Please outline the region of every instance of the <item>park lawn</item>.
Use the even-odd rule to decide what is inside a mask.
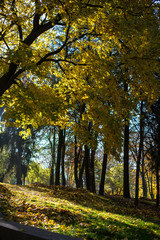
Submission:
[[[107,196],[103,197],[95,194],[89,193],[87,190],[56,186],[50,187],[38,184],[23,186],[4,184],[0,184],[0,210],[4,215],[7,220],[12,220],[23,224],[37,227],[51,231],[85,239],[106,240],[112,239],[135,240],[156,240],[160,239],[160,209],[157,209],[153,204],[149,205],[149,204],[140,203],[138,208],[135,208],[133,200],[127,200],[120,196]]]

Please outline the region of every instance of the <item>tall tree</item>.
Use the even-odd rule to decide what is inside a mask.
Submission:
[[[105,182],[105,178],[107,163],[107,159],[108,157],[106,153],[104,153],[103,157],[102,170],[100,184],[99,189],[99,193],[100,195],[104,195],[104,190]]]
[[[142,156],[144,136],[144,118],[143,120],[144,116],[143,108],[144,104],[142,100],[140,106],[140,129],[139,127],[140,136],[139,147],[137,159],[136,175],[136,181],[135,196],[135,203],[136,207],[138,205],[139,189],[139,182],[140,166],[141,158]]]

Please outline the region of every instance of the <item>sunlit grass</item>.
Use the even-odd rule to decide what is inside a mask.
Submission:
[[[140,205],[138,209],[135,208],[133,201],[124,199],[121,197],[104,197],[89,193],[85,190],[59,187],[53,187],[51,188],[41,185],[20,186],[3,184],[4,185],[0,185],[0,209],[8,220],[12,220],[27,225],[35,226],[40,228],[47,229],[54,232],[61,233],[85,239],[93,239],[97,240],[110,239],[128,239],[142,240],[140,239],[153,240],[160,239],[160,215],[159,210],[152,206]]]

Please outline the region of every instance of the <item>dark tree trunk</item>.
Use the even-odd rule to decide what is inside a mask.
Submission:
[[[128,121],[129,117],[129,113],[128,115],[128,119],[125,119],[124,136],[124,162],[123,179],[123,196],[126,198],[130,198],[129,181],[129,119]],[[128,92],[128,85],[125,80],[124,85],[124,90],[127,94]]]
[[[145,177],[145,171],[144,167],[145,169],[144,159],[143,152],[143,148],[142,150],[142,173],[141,171],[142,181],[143,193],[143,197],[146,198],[147,198],[147,183]]]
[[[18,150],[17,157],[17,163],[16,161],[17,165],[17,171],[16,175],[17,179],[17,185],[22,185],[22,149],[21,140],[18,136],[17,141],[17,146]]]
[[[159,176],[159,174],[160,170],[159,172],[160,164],[160,121],[158,121],[158,138],[157,136],[158,140],[158,155],[156,159],[156,185],[157,189],[156,200],[156,206],[159,207],[159,202],[160,192],[159,179],[160,181]]]
[[[75,135],[75,145],[74,160],[74,174],[76,186],[76,188],[83,188],[83,180],[82,178],[83,176],[85,163],[83,158],[82,160],[82,149],[81,147],[77,147],[77,138]]]
[[[91,191],[91,185],[90,170],[90,151],[88,147],[87,146],[86,144],[85,146],[85,153],[84,157],[85,167],[85,172],[86,184],[87,190]]]
[[[74,175],[76,186],[77,189],[79,186],[78,171],[78,154],[77,150],[78,152],[77,143],[77,138],[75,135],[75,144],[74,159]]]
[[[82,165],[79,171],[79,177],[78,188],[83,188],[83,176],[85,165],[84,158],[82,164]]]
[[[92,150],[91,153],[91,172],[90,170],[91,178],[91,191],[94,193],[96,193],[95,176],[95,171],[94,167],[95,159],[95,150]]]
[[[64,162],[65,156],[65,139],[66,131],[64,128],[63,133],[63,137],[62,152],[62,185],[65,186],[66,185],[65,174],[65,166]]]
[[[0,182],[3,183],[4,181],[5,174],[3,174],[0,178]]]
[[[61,158],[61,154],[63,139],[63,130],[59,129],[59,140],[58,144],[57,157],[56,170],[56,174],[55,185],[60,185],[60,168]]]
[[[136,207],[138,205],[139,189],[139,180],[140,168],[140,164],[141,158],[143,147],[144,130],[143,131],[144,126],[142,125],[144,125],[143,120],[143,101],[141,101],[140,112],[140,135],[139,150],[137,160],[136,176],[136,180],[135,195],[135,203]]]
[[[101,177],[100,185],[99,189],[99,193],[100,195],[104,195],[104,191],[105,179],[106,172],[107,164],[108,155],[104,153],[103,158],[102,170]]]
[[[124,171],[123,176],[123,196],[126,198],[130,198],[129,181],[129,124],[126,119],[125,121],[126,123],[125,122],[124,137],[124,168],[123,173]]]
[[[147,198],[147,184],[145,176],[145,171],[144,156],[144,151],[142,148],[142,172],[141,170],[142,181],[143,195],[144,198]]]
[[[55,131],[55,126],[54,129],[53,143],[51,142],[52,157],[51,167],[50,178],[50,185],[54,185],[54,177],[55,173],[54,175],[55,167],[55,144],[56,140]]]
[[[160,195],[159,190],[159,186],[160,188],[159,183],[159,155],[158,158],[156,160],[156,186],[157,190],[156,199],[156,207],[159,207],[159,193]]]

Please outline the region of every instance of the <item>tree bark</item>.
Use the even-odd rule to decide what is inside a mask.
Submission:
[[[156,199],[156,207],[159,207],[159,194],[160,196],[159,187],[160,187],[159,184],[159,155],[156,160],[156,186],[157,190]]]
[[[52,155],[51,153],[52,157],[51,167],[50,178],[50,184],[51,186],[54,185],[54,177],[55,173],[54,175],[55,167],[55,145],[56,139],[55,132],[55,128],[54,126],[53,144],[51,141],[51,147]]]
[[[95,150],[92,150],[91,153],[91,173],[90,171],[91,179],[91,191],[94,193],[96,193],[95,176],[95,169],[94,165],[95,161]]]
[[[21,140],[18,136],[17,141],[17,146],[18,150],[17,157],[17,171],[16,175],[17,179],[17,185],[22,185],[22,149]]]
[[[87,146],[86,144],[85,146],[85,153],[84,157],[85,167],[85,172],[86,184],[87,190],[91,191],[91,186],[90,171],[90,151],[88,147]]]
[[[78,155],[77,150],[78,152],[77,143],[77,138],[75,135],[75,141],[74,145],[75,143],[74,154],[74,175],[76,186],[77,189],[79,186],[78,182],[79,184],[78,173]]]
[[[144,162],[143,149],[142,150],[142,173],[141,171],[142,181],[143,193],[143,197],[146,198],[147,198],[147,183],[145,177],[145,166]]]
[[[103,158],[102,170],[101,177],[100,185],[99,189],[99,193],[100,195],[104,195],[104,191],[105,179],[106,172],[107,164],[108,155],[104,153]]]
[[[124,161],[123,178],[123,196],[126,198],[130,198],[129,180],[129,112],[127,115],[127,118],[125,118],[124,135]],[[128,84],[125,80],[124,82],[124,93],[125,91],[128,95]]]
[[[55,185],[60,185],[60,168],[61,158],[61,154],[63,139],[63,130],[59,129],[59,140],[58,144],[57,157],[56,170],[56,174]]]
[[[65,166],[64,162],[65,156],[65,141],[66,129],[63,129],[63,136],[62,151],[62,185],[65,186],[66,185],[65,172]]]
[[[137,160],[136,176],[136,180],[135,195],[135,205],[138,206],[139,188],[139,181],[140,165],[141,157],[143,148],[143,144],[144,132],[144,128],[143,113],[143,101],[141,101],[140,112],[140,135],[139,150]]]
[[[78,188],[83,188],[83,175],[85,167],[85,163],[83,158],[83,160],[82,165],[79,171],[79,177]]]
[[[160,188],[159,182],[160,178],[159,180],[159,174],[160,170],[159,172],[160,164],[160,120],[159,118],[158,125],[158,137],[157,135],[158,141],[158,155],[156,159],[156,185],[157,189],[156,200],[156,206],[159,207],[160,190],[159,188]]]
[[[123,176],[123,196],[126,198],[130,198],[129,181],[129,122],[126,121],[128,120],[125,120],[126,124],[125,122],[124,137],[124,168],[123,173],[124,171]]]

